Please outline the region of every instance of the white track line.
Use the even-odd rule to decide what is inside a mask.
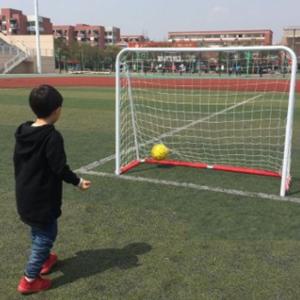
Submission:
[[[151,183],[162,185],[188,188],[202,191],[206,191],[215,192],[244,197],[267,199],[272,200],[283,201],[287,201],[296,203],[300,203],[300,198],[292,197],[288,197],[284,198],[276,195],[272,195],[264,193],[248,192],[238,190],[221,188],[217,187],[211,187],[203,185],[199,185],[191,183],[162,180],[157,179],[126,175],[117,176],[111,173],[91,171],[94,169],[116,158],[114,153],[102,159],[81,167],[74,171],[82,174],[93,175],[112,178],[131,181]],[[165,133],[158,137],[145,142],[142,146],[144,146],[160,139],[181,131],[201,122],[205,121],[218,115],[233,109],[246,103],[257,98],[261,97],[261,95],[257,95],[246,100],[224,109],[211,115],[195,121],[184,126],[179,128],[177,128]],[[127,149],[127,153],[135,149],[133,146],[132,149]]]
[[[203,185],[199,185],[191,183],[182,182],[182,183],[174,181],[164,180],[159,179],[147,178],[136,176],[124,175],[118,176],[114,174],[110,173],[102,172],[91,171],[87,171],[81,168],[79,171],[82,174],[92,175],[112,178],[137,182],[144,182],[153,184],[157,184],[167,186],[180,187],[192,189],[196,190],[214,192],[227,194],[237,196],[253,198],[258,198],[278,201],[300,203],[300,198],[290,197],[286,197],[284,198],[276,195],[272,195],[264,193],[246,192],[238,190],[221,188],[217,187],[211,187]]]
[[[83,166],[73,172],[75,172],[88,171],[96,168],[114,159],[115,159],[115,154],[111,154],[113,155],[110,155],[97,161],[95,161],[87,165]]]
[[[262,97],[262,93],[253,97],[247,99],[241,102],[235,104],[220,111],[214,113],[210,115],[194,121],[181,127],[173,129],[165,133],[164,133],[157,137],[147,141],[139,145],[142,147],[152,143],[159,141],[163,138],[170,136],[175,133],[177,133],[188,128],[197,124],[208,120],[219,115],[238,107],[258,98]],[[126,151],[122,151],[121,155],[122,154],[127,154],[137,149],[133,146]]]
[[[168,132],[163,134],[159,137],[157,139],[153,139],[148,142],[147,143],[155,141],[155,140],[163,138],[179,132],[195,125],[199,123],[203,122],[221,114],[222,114],[235,108],[245,104],[250,101],[254,100],[262,96],[261,94],[247,99],[239,103],[235,104],[220,111],[214,113],[210,115],[200,119],[192,122],[179,128],[174,129]]]

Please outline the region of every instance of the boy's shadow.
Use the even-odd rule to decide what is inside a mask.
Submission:
[[[85,278],[104,271],[111,268],[117,267],[121,269],[126,269],[139,266],[138,255],[140,255],[149,252],[152,248],[148,243],[132,243],[120,249],[99,249],[80,251],[75,254],[75,256],[59,261],[57,267],[64,275],[53,280],[53,286],[56,287],[73,282],[80,278]]]

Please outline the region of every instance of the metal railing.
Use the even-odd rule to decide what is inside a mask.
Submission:
[[[13,57],[5,63],[4,64],[3,70],[2,73],[5,74],[12,70],[15,67],[25,60],[28,56],[25,52],[19,51],[19,53],[15,56]]]
[[[12,45],[8,44],[5,40],[3,40],[0,46],[0,56],[2,55],[3,56],[7,55],[12,57],[5,62],[0,64],[0,73],[5,74],[12,70],[15,67],[30,56],[30,52],[28,48],[24,45],[23,44],[18,42],[16,45]]]
[[[0,45],[0,56],[3,55],[1,56],[6,55],[14,55],[18,54],[18,49],[14,47],[7,45]]]

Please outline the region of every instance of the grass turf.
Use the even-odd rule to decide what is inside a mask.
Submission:
[[[63,215],[59,222],[59,235],[55,248],[60,258],[60,263],[51,275],[54,286],[47,292],[25,297],[29,299],[296,299],[300,298],[300,289],[298,283],[300,279],[300,237],[299,204],[241,197],[205,191],[201,192],[184,188],[164,187],[147,183],[137,183],[90,176],[94,187],[84,194],[71,186],[65,185]],[[18,124],[33,117],[27,104],[28,89],[6,90],[2,89],[0,97],[0,148],[1,152],[0,167],[0,207],[2,214],[0,221],[1,278],[0,283],[1,299],[21,299],[15,289],[24,268],[29,247],[28,228],[19,221],[15,208],[12,156],[14,141],[13,134]],[[65,99],[62,117],[56,127],[64,134],[69,163],[74,169],[114,153],[114,89],[78,88],[61,89]],[[138,168],[133,175],[183,181],[191,181],[212,186],[222,185],[243,190],[278,192],[276,179],[177,168],[173,169],[151,167]],[[300,144],[297,138],[300,128],[298,104],[295,116],[293,167],[295,182],[292,192],[294,197],[299,197],[299,152]],[[102,168],[112,173],[113,165],[111,161]]]

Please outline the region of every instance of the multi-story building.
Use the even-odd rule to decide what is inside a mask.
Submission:
[[[74,26],[68,25],[54,25],[53,30],[54,38],[60,38],[64,39],[69,43],[72,41],[76,41],[80,43],[84,43],[101,48],[103,48],[108,45],[117,44],[120,40],[120,29],[116,27],[106,27],[99,25],[78,24]]]
[[[120,28],[111,26],[113,27],[105,27],[105,45],[114,45],[120,42]]]
[[[53,35],[55,39],[59,39],[58,38],[65,40],[68,44],[73,41],[75,40],[75,32],[74,34],[75,29],[74,26],[68,25],[54,25],[53,28]]]
[[[197,47],[197,43],[193,41],[180,41],[176,42],[162,41],[151,41],[148,40],[144,41],[138,41],[136,42],[132,41],[127,43],[127,47],[134,48],[154,47],[171,47],[176,48],[193,47]]]
[[[260,30],[238,30],[216,31],[192,31],[170,32],[168,34],[168,40],[173,42],[184,41],[192,41],[197,42],[199,46],[210,47],[217,46],[235,46],[258,45],[271,45],[272,43],[273,32],[269,29],[264,29]]]
[[[143,35],[121,35],[120,38],[120,40],[116,45],[121,48],[125,48],[130,47],[131,44],[135,44],[138,46],[143,43],[149,41],[149,39]]]
[[[27,32],[27,16],[23,15],[22,11],[8,8],[2,8],[0,14],[0,31],[6,35],[21,34],[26,34]]]
[[[40,34],[52,34],[53,32],[53,26],[49,18],[39,16],[39,28]],[[35,34],[35,22],[36,22],[34,14],[29,16],[27,16],[27,30],[28,34]]]
[[[86,43],[103,49],[106,45],[114,45],[120,42],[120,28],[112,26],[113,27],[106,27],[99,25],[78,24],[74,26],[69,25],[53,26],[50,19],[39,16],[39,24],[40,34],[53,34],[54,38],[63,38],[69,43],[72,41],[77,41],[80,43]],[[3,8],[0,12],[0,32],[6,35],[26,35],[35,34],[35,16],[26,16],[19,10],[8,8]]]
[[[35,16],[27,16],[22,13],[22,11],[8,8],[2,8],[0,15],[0,30],[3,34],[8,35],[20,35],[35,34]],[[53,29],[52,28],[52,24],[49,18],[39,17],[39,28],[41,34],[52,34]]]
[[[121,35],[120,40],[120,42],[124,43],[135,42],[141,42],[148,41],[148,37],[147,39],[144,35]]]
[[[0,73],[31,73],[37,71],[36,49],[35,26],[35,16],[26,16],[19,10],[8,8],[4,8],[0,10],[0,47],[1,51],[0,62]],[[40,43],[40,47],[42,70],[45,73],[51,73],[55,71],[54,50],[54,44],[52,24],[49,18],[39,17]]]
[[[104,48],[105,44],[105,34],[104,27],[99,25],[91,26],[93,25],[81,24],[76,24],[74,30],[74,34],[75,40],[76,40],[80,43],[87,43],[91,45],[92,46],[96,46],[100,48]]]
[[[288,27],[283,29],[284,32],[283,35],[282,43],[287,46],[294,50],[299,60],[300,60],[300,26],[295,26],[293,27]]]

